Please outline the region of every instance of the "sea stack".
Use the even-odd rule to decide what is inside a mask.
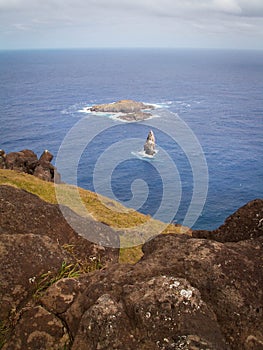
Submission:
[[[147,155],[151,155],[152,156],[156,153],[155,148],[155,138],[154,134],[152,130],[150,130],[149,135],[148,133],[147,139],[144,145],[144,150]]]

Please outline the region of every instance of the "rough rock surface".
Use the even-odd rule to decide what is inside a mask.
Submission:
[[[127,121],[139,121],[147,119],[153,116],[150,112],[146,112],[143,110],[150,110],[154,109],[154,106],[144,104],[144,103],[131,100],[123,100],[113,103],[97,105],[92,106],[89,110],[94,112],[117,113],[123,113],[116,118]]]
[[[16,327],[7,344],[4,345],[3,350],[19,350],[23,349],[30,350],[36,349],[43,350],[59,350],[66,349],[70,342],[69,335],[62,321],[57,317],[40,306],[33,306],[31,307],[26,307],[21,310]]]
[[[7,169],[14,170],[20,172],[24,172],[35,176],[43,180],[48,181],[54,181],[56,175],[56,182],[59,183],[60,181],[60,176],[55,167],[51,163],[53,156],[48,150],[44,151],[39,159],[36,154],[32,151],[28,149],[17,152],[12,152],[7,154],[2,150],[0,150],[0,169]]]
[[[149,135],[148,133],[147,139],[144,145],[144,151],[147,155],[151,155],[151,156],[155,155],[156,152],[155,147],[155,138],[154,134],[152,130],[150,130]]]
[[[225,221],[226,222],[217,229],[213,231],[198,230],[193,232],[193,236],[197,238],[207,238],[215,240],[221,242],[238,242],[238,241],[252,238],[256,238],[263,235],[263,207],[261,199],[255,199],[237,210],[234,214],[230,215]]]
[[[76,350],[112,349],[165,350],[177,349],[192,350],[222,350],[226,349],[237,350],[259,350],[263,348],[263,232],[260,227],[256,234],[251,235],[260,220],[263,204],[262,199],[248,204],[229,218],[221,228],[222,242],[218,242],[220,234],[213,239],[191,237],[187,235],[160,235],[144,244],[143,248],[144,256],[136,265],[125,265],[113,264],[103,270],[84,275],[78,279],[70,278],[61,280],[50,286],[40,300],[32,304],[23,305],[20,319],[16,322],[4,349],[17,349],[12,345],[19,341],[22,348],[27,348],[30,339],[34,338],[38,329],[41,333],[38,344],[30,343],[30,349],[38,349],[49,341],[47,348],[52,348],[53,344],[64,344],[64,348]],[[237,216],[245,223],[243,232],[235,223]],[[41,313],[46,317],[36,319],[35,315]],[[235,241],[230,242],[231,236],[235,237]],[[54,335],[54,326],[58,331]],[[193,232],[194,236],[201,232]],[[61,324],[66,327],[63,331]]]
[[[0,318],[5,318],[10,311],[26,301],[31,294],[32,290],[30,280],[50,270],[58,270],[63,261],[72,262],[77,260],[84,263],[97,261],[103,265],[109,263],[118,261],[118,249],[108,248],[91,242],[76,233],[65,220],[60,211],[58,205],[53,205],[45,202],[38,197],[25,191],[8,186],[0,186]],[[86,232],[88,236],[98,235],[103,240],[107,240],[111,239],[117,247],[119,237],[107,226],[97,222],[81,218],[77,215],[68,209],[69,214],[82,225],[86,228]],[[66,246],[70,246],[70,252],[64,249]]]

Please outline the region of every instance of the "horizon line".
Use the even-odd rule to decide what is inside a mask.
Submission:
[[[33,48],[0,48],[0,52],[7,51],[56,51],[69,50],[67,51],[74,50],[198,50],[203,51],[207,50],[214,51],[263,51],[263,48],[238,48],[216,47],[166,47],[162,46],[160,47],[156,46],[150,47],[137,46],[117,47],[104,46],[98,47],[93,47],[45,47],[41,48],[41,47],[37,48],[31,47]]]

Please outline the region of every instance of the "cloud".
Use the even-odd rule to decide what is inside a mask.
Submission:
[[[52,44],[54,36],[58,42],[67,46],[80,45],[78,46],[106,45],[117,46],[121,45],[185,46],[200,45],[198,46],[225,45],[231,46],[230,38],[235,43],[243,47],[252,45],[251,37],[254,36],[253,43],[257,47],[262,47],[263,33],[262,19],[263,15],[263,0],[44,0],[0,0],[0,47],[11,41],[13,45],[21,39],[21,32],[24,32],[24,40],[29,45],[33,38],[38,37],[40,46],[43,39]],[[19,35],[16,39],[16,30]]]
[[[242,10],[242,14],[243,16],[254,17],[263,17],[263,1],[261,0],[239,0],[239,4]]]
[[[115,12],[129,15],[131,11],[141,15],[152,15],[153,13],[157,15],[169,14],[176,17],[183,16],[203,15],[219,13],[244,16],[263,16],[263,0],[131,0],[44,0],[0,0],[0,7],[1,11],[11,11],[19,13],[24,12],[43,14],[45,16],[46,14],[53,15],[60,11],[73,15],[101,15]]]

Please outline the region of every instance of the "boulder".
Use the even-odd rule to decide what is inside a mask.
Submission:
[[[36,154],[32,151],[26,149],[19,152],[12,152],[7,154],[6,157],[6,168],[9,169],[21,172],[30,173],[28,174],[33,174],[34,170],[38,163],[38,159]]]
[[[35,176],[43,180],[48,181],[55,181],[56,176],[56,183],[60,183],[60,176],[55,167],[51,163],[53,156],[48,150],[44,151],[39,159],[36,154],[32,151],[26,149],[19,152],[12,152],[5,155],[4,151],[2,151],[2,156],[0,152],[0,168],[5,168],[16,171],[20,172],[24,172]]]
[[[0,149],[0,169],[5,169],[6,167],[6,155],[4,150]]]
[[[24,349],[31,350],[35,349],[44,350],[49,349],[55,350],[68,349],[70,342],[70,336],[60,319],[53,314],[50,313],[41,306],[26,307],[21,310],[18,323],[17,324],[14,332],[10,338],[7,344],[3,346],[3,350],[19,350]]]
[[[34,171],[33,175],[41,179],[42,180],[52,182],[54,178],[54,173],[55,169],[54,168],[50,163],[42,161],[41,164],[37,165]]]
[[[40,165],[43,162],[51,162],[53,158],[53,155],[47,150],[45,150],[42,154],[39,159]]]

